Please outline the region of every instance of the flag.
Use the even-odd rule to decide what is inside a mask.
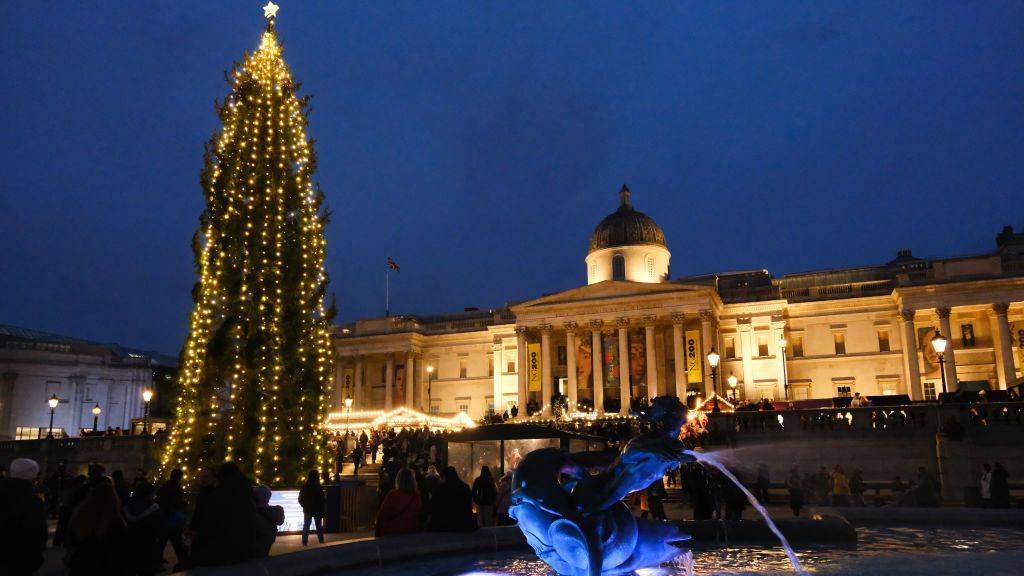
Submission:
[[[388,258],[387,256],[387,266],[391,269],[397,272],[400,272],[400,268],[398,264],[389,256]]]

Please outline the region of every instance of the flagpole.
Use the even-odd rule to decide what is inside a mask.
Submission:
[[[390,310],[389,301],[390,293],[389,288],[390,270],[390,266],[386,265],[386,305],[385,316],[390,318]]]

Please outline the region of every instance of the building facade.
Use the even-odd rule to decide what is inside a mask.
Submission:
[[[173,373],[173,359],[126,349],[116,345],[93,343],[38,331],[0,325],[0,439],[32,439],[45,437],[49,430],[50,414],[48,399],[55,395],[59,401],[53,412],[53,435],[77,436],[81,430],[93,430],[94,417],[93,409],[98,406],[101,412],[96,418],[97,429],[118,428],[131,429],[131,419],[143,417],[144,407],[142,392],[146,389],[154,389],[154,374]]]
[[[692,405],[717,393],[723,397],[801,401],[860,394],[867,396],[906,394],[913,400],[932,400],[943,390],[938,358],[930,343],[938,331],[949,340],[943,359],[948,391],[1005,388],[1020,377],[1024,350],[1024,234],[1007,227],[997,237],[994,251],[971,257],[923,259],[903,250],[888,264],[773,277],[765,270],[669,279],[670,254],[663,232],[653,220],[633,207],[628,188],[622,187],[618,209],[602,221],[594,231],[585,260],[588,285],[493,310],[475,310],[440,316],[402,316],[362,320],[336,327],[337,364],[332,403],[340,411],[349,397],[352,411],[389,410],[402,406],[439,414],[464,412],[477,419],[491,409],[550,414],[556,392],[566,396],[570,412],[625,413],[644,399],[671,393],[687,399]],[[706,354],[714,348],[721,363],[713,372]]]

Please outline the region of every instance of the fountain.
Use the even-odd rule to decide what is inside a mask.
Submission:
[[[636,518],[622,501],[626,495],[643,489],[662,477],[668,469],[682,463],[696,461],[719,470],[742,490],[781,541],[788,557],[799,575],[806,574],[788,543],[757,501],[727,469],[708,455],[689,451],[678,437],[686,416],[686,407],[673,395],[653,399],[647,418],[653,426],[651,430],[630,440],[611,463],[594,475],[587,465],[587,457],[552,448],[535,450],[524,457],[514,472],[511,515],[540,559],[563,576],[613,576],[656,567],[688,552],[675,545],[690,539],[671,522]]]

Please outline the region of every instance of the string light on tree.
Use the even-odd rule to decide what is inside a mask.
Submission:
[[[263,9],[268,22],[257,51],[238,63],[229,77],[231,92],[216,109],[223,126],[207,143],[201,180],[207,205],[193,240],[198,280],[193,291],[194,306],[182,354],[176,417],[162,460],[163,468],[180,467],[190,479],[201,469],[230,458],[255,475],[259,481],[278,485],[299,483],[303,470],[327,468],[326,444],[322,424],[333,365],[329,333],[335,307],[323,308],[328,277],[323,267],[326,246],[323,231],[328,219],[319,187],[311,181],[317,162],[307,134],[307,99],[298,97],[274,29],[278,6],[270,1]]]

